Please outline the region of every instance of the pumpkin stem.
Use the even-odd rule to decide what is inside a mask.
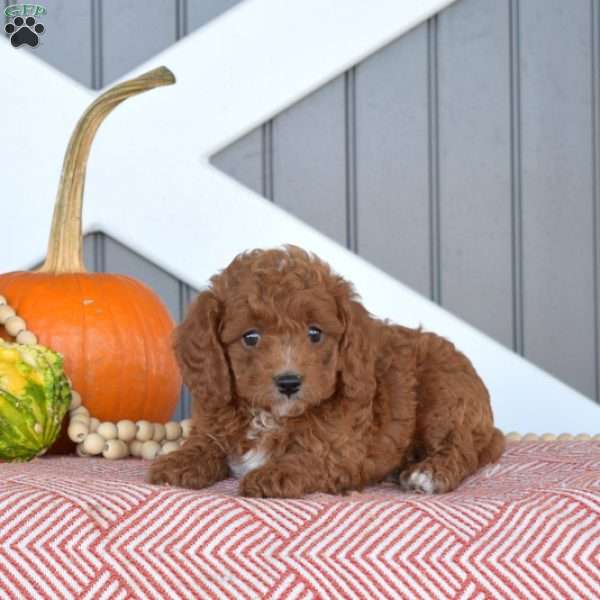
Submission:
[[[136,78],[119,84],[111,88],[94,101],[79,120],[71,137],[65,155],[53,216],[46,260],[37,271],[52,273],[73,273],[86,271],[83,258],[82,219],[82,207],[85,176],[90,149],[97,130],[107,115],[119,104],[128,98],[156,87],[175,83],[175,78],[171,71],[163,66],[148,72]]]

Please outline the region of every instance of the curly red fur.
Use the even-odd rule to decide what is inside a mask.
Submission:
[[[339,493],[388,479],[395,480],[405,489],[429,492],[450,492],[479,467],[498,459],[504,447],[504,437],[494,426],[488,392],[469,360],[448,341],[434,334],[406,328],[373,318],[361,305],[351,285],[319,259],[292,245],[279,250],[257,250],[239,255],[225,270],[211,279],[211,287],[200,294],[175,334],[175,350],[185,382],[193,394],[192,433],[182,448],[155,461],[150,468],[149,481],[202,489],[236,471],[241,475],[240,493],[250,496],[296,497],[315,491]],[[278,389],[273,377],[290,371],[301,377],[301,390],[288,397]],[[260,334],[259,344],[250,347],[242,338],[250,329]],[[308,336],[310,326],[323,332],[318,342]]]

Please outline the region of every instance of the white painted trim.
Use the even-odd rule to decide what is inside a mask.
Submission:
[[[101,128],[92,151],[86,188],[84,231],[102,230],[192,285],[203,286],[210,275],[227,264],[236,253],[250,247],[266,247],[291,242],[315,251],[355,283],[370,311],[408,325],[421,324],[454,340],[474,361],[491,390],[498,423],[502,428],[536,432],[593,431],[600,425],[600,407],[280,209],[214,169],[208,162],[209,156],[450,3],[446,0],[248,0],[128,75],[165,63],[175,72],[179,84],[132,99],[116,110]],[[0,43],[0,100],[3,117],[0,145],[4,176],[0,196],[4,221],[0,273],[33,265],[43,256],[64,149],[73,126],[94,94],[25,53]]]

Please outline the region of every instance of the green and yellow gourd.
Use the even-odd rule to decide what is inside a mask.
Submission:
[[[14,344],[0,340],[0,460],[19,462],[27,461],[45,452],[55,441],[61,429],[61,425],[70,405],[71,399],[71,388],[63,369],[63,359],[59,354],[41,345],[30,345]]]

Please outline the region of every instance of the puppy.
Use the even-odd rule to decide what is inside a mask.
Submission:
[[[240,479],[240,493],[251,497],[297,497],[313,492],[341,493],[391,478],[404,490],[438,494],[452,490],[477,469],[499,458],[504,448],[504,435],[494,427],[488,391],[471,364],[450,342],[434,334],[395,325],[373,318],[359,302],[352,286],[318,258],[292,245],[282,249],[256,250],[238,255],[225,270],[211,279],[211,287],[199,295],[175,334],[175,353],[193,400],[191,434],[180,450],[156,459],[149,469],[149,482],[201,489],[232,475]]]

